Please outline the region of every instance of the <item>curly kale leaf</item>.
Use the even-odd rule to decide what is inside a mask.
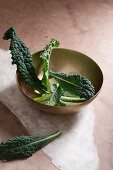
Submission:
[[[17,71],[19,74],[22,80],[29,85],[34,89],[40,90],[38,91],[42,93],[43,93],[48,90],[46,88],[42,83],[41,80],[38,79],[36,74],[35,71],[35,70],[32,64],[32,57],[29,50],[25,45],[19,38],[16,34],[16,33],[13,27],[12,27],[8,29],[4,34],[3,40],[4,39],[6,40],[11,39],[10,47],[9,50],[11,50],[12,58],[11,56],[12,60],[12,64],[16,64],[17,66]]]
[[[22,136],[16,137],[9,139],[6,141],[0,143],[0,160],[7,160],[20,159],[29,157],[38,150],[40,149],[52,141],[60,135],[62,133],[59,131],[56,132],[47,136],[40,137],[38,136]]]
[[[34,101],[47,105],[54,106],[55,105],[59,105],[60,104],[60,100],[62,93],[62,89],[58,86],[55,84],[53,84],[51,89],[53,90],[49,93],[46,93],[44,94],[40,97],[34,98]]]
[[[47,46],[43,49],[43,52],[41,52],[40,57],[41,59],[42,57],[43,63],[43,76],[42,81],[45,86],[46,86],[49,91],[50,91],[50,87],[51,87],[49,80],[49,65],[50,57],[53,47],[58,47],[59,46],[59,42],[57,40],[53,39],[52,38],[49,45],[45,45]]]
[[[50,75],[58,82],[60,87],[62,87],[62,88],[65,94],[65,92],[67,92],[73,95],[74,93],[76,97],[77,95],[78,97],[88,99],[94,96],[95,92],[94,86],[92,84],[86,77],[79,74],[67,74],[59,72],[50,71]]]

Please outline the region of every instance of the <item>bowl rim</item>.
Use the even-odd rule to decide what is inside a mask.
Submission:
[[[60,50],[58,49],[62,50],[66,50],[76,52],[76,53],[84,55],[86,57],[96,64],[100,71],[102,76],[102,80],[100,89],[98,91],[94,96],[89,99],[85,101],[80,103],[76,103],[72,105],[66,106],[62,106],[60,105],[56,106],[52,106],[44,104],[37,102],[30,97],[29,96],[26,92],[25,94],[25,91],[23,91],[19,83],[18,79],[19,75],[17,71],[16,72],[16,80],[18,88],[22,91],[25,96],[29,98],[32,102],[37,103],[43,106],[53,107],[58,108],[63,107],[67,108],[65,107],[74,107],[72,106],[78,107],[82,105],[86,105],[87,104],[91,102],[89,101],[91,101],[99,94],[101,90],[103,85],[104,77],[102,70],[95,60],[94,60],[85,54],[81,52],[73,50],[74,49],[62,48],[53,48],[53,51],[55,49],[56,50]],[[41,51],[38,51],[32,54],[32,56],[37,54],[38,53],[43,51],[44,50],[39,50]]]

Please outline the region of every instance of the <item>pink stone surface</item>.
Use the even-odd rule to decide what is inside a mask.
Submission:
[[[94,134],[95,138],[95,142],[97,146],[99,154],[100,163],[99,170],[113,170],[113,106],[112,93],[113,95],[113,80],[112,76],[113,72],[113,15],[113,1],[103,0],[97,0],[93,1],[87,0],[56,0],[50,0],[46,1],[36,0],[35,1],[29,0],[0,0],[0,48],[4,48],[7,49],[9,45],[8,41],[3,41],[2,38],[4,32],[8,27],[13,26],[17,30],[18,34],[28,46],[31,50],[32,53],[39,50],[49,41],[51,37],[58,39],[60,42],[62,47],[73,49],[79,51],[88,55],[98,63],[102,69],[104,74],[104,84],[101,92],[97,99],[93,103],[94,108],[96,113],[95,128]],[[51,166],[50,161],[48,166],[46,164],[46,170],[49,165]]]

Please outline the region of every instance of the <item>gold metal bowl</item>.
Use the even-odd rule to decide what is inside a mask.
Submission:
[[[36,97],[36,93],[27,85],[21,80],[17,72],[17,75],[16,73],[18,87],[20,88],[20,89],[24,94],[27,98],[31,99],[32,102],[34,102],[38,109],[49,113],[60,114],[67,114],[74,113],[80,109],[81,108],[92,102],[99,93],[103,83],[103,75],[101,70],[97,63],[87,56],[79,52],[73,50],[58,48],[54,48],[51,55],[50,65],[50,69],[56,71],[60,71],[66,73],[78,73],[83,75],[87,77],[91,81],[95,88],[95,92],[96,90],[95,96],[94,96],[88,100],[82,103],[78,103],[73,105],[74,106],[50,106],[35,102],[32,98]],[[42,61],[39,57],[41,51],[34,53],[33,56],[33,64],[36,70],[37,77],[38,76],[40,76],[42,71]]]

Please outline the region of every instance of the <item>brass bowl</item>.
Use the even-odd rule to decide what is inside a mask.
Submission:
[[[60,71],[66,73],[78,73],[83,75],[87,77],[91,81],[95,88],[96,94],[95,92],[95,96],[94,96],[88,100],[82,103],[78,103],[73,105],[74,106],[50,106],[35,102],[33,99],[33,98],[37,96],[35,92],[33,92],[33,90],[21,80],[17,72],[16,76],[17,74],[17,82],[18,86],[27,98],[31,99],[32,102],[34,102],[38,109],[47,112],[57,114],[67,114],[74,113],[80,109],[81,108],[92,102],[99,93],[103,83],[103,75],[101,70],[97,63],[87,56],[79,52],[73,50],[58,48],[54,48],[51,55],[50,65],[50,69],[56,71]],[[42,61],[39,57],[41,51],[34,53],[33,56],[33,64],[36,70],[36,74],[39,76],[41,75],[42,69]]]

